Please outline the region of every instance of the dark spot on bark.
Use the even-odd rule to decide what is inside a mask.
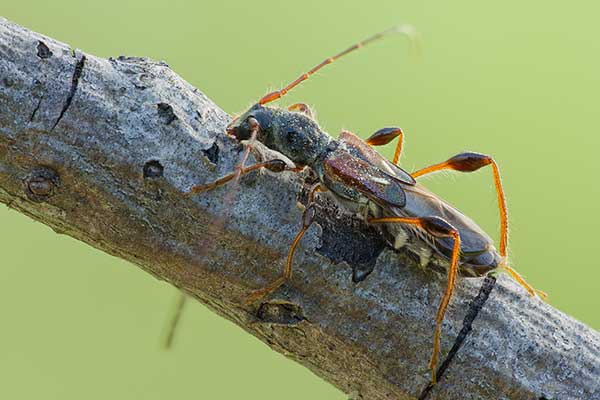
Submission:
[[[37,56],[40,58],[45,59],[50,58],[53,54],[52,52],[44,42],[40,41],[38,41],[37,50]]]
[[[326,197],[320,197],[316,202],[316,215],[315,220],[322,228],[321,247],[317,249],[318,253],[325,256],[336,263],[345,262],[352,266],[352,280],[356,283],[364,280],[373,270],[379,255],[387,245],[379,231],[373,225],[368,225],[358,218],[338,210],[337,204]],[[318,176],[310,169],[305,180],[305,186],[300,196],[299,200],[302,204],[306,204],[308,195],[308,189],[319,180]]]
[[[374,227],[369,226],[357,218],[346,214],[331,212],[336,206],[317,201],[317,209],[315,221],[322,227],[322,246],[316,251],[337,263],[344,261],[353,267],[352,281],[357,282],[362,281],[373,271],[377,258],[386,246],[385,240]]]
[[[147,162],[146,162],[143,168],[143,177],[146,178],[154,179],[162,177],[163,175],[164,168],[158,160],[151,160]]]
[[[35,202],[44,202],[53,195],[60,184],[60,179],[56,171],[48,167],[41,167],[33,170],[23,181],[25,193],[29,199]]]
[[[118,62],[133,63],[144,63],[148,61],[148,59],[144,57],[122,55],[121,55],[117,57]]]
[[[302,307],[294,303],[282,301],[269,301],[261,304],[256,314],[257,318],[266,323],[271,323],[287,325],[293,325],[298,323],[305,319]]]
[[[214,142],[212,146],[210,148],[202,150],[203,154],[214,164],[217,164],[219,159],[219,148],[216,142]]]
[[[374,269],[374,265],[355,265],[353,268],[352,282],[357,283],[363,281],[373,270]]]
[[[15,83],[15,82],[12,78],[8,77],[4,77],[2,80],[4,86],[8,88],[8,87],[12,87]]]
[[[64,105],[59,116],[52,127],[51,131],[57,126],[60,121],[71,104],[77,89],[82,73],[85,64],[86,58],[83,54],[80,59],[76,63],[72,77],[70,90]]]
[[[167,125],[171,124],[173,121],[177,119],[177,117],[171,105],[162,102],[157,104],[158,114],[162,121]]]

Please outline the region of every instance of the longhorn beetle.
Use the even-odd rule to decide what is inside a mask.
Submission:
[[[228,125],[227,134],[247,143],[242,159],[233,172],[213,182],[194,186],[186,194],[192,195],[216,188],[243,175],[262,168],[278,173],[286,171],[297,172],[310,167],[320,179],[310,190],[300,229],[289,249],[282,275],[268,285],[250,293],[245,302],[249,304],[259,301],[273,292],[291,278],[294,252],[303,236],[315,219],[315,193],[328,190],[343,203],[357,206],[367,223],[384,225],[390,245],[397,249],[405,247],[419,255],[423,266],[430,265],[447,270],[448,282],[437,311],[432,353],[429,364],[432,373],[431,380],[435,384],[442,321],[452,295],[457,275],[480,277],[499,269],[506,271],[533,296],[545,294],[532,288],[516,271],[507,265],[508,223],[506,203],[498,165],[491,156],[472,152],[461,153],[445,161],[408,173],[397,165],[403,146],[403,131],[399,128],[384,128],[377,131],[365,141],[348,131],[343,131],[336,140],[320,128],[307,104],[298,103],[284,109],[266,105],[281,98],[320,69],[353,51],[392,33],[405,34],[414,43],[416,33],[412,27],[403,25],[376,34],[323,61],[281,89],[267,94],[248,110]],[[494,242],[474,221],[415,181],[419,177],[441,170],[473,172],[487,165],[491,167],[497,196],[500,220],[500,240],[498,249],[494,246]],[[283,154],[294,163],[296,167],[289,167],[281,158],[244,166],[255,139]],[[391,163],[371,147],[387,144],[398,138],[394,155]]]

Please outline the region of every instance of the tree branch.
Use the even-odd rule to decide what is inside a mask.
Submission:
[[[165,63],[129,57],[106,60],[72,50],[68,46],[0,19],[0,200],[20,212],[106,252],[133,262],[159,279],[166,280],[285,355],[292,358],[347,393],[366,399],[416,399],[430,380],[427,365],[431,349],[435,311],[446,281],[433,272],[420,270],[408,255],[387,249],[379,235],[326,196],[319,196],[318,223],[305,235],[295,259],[295,277],[260,307],[240,305],[245,295],[279,275],[288,247],[299,227],[301,212],[296,203],[307,195],[304,182],[311,176],[262,172],[244,177],[231,205],[222,202],[226,187],[191,198],[181,194],[193,184],[207,182],[232,170],[242,147],[222,134],[229,117],[203,94],[173,73]],[[428,394],[431,399],[600,399],[600,334],[530,296],[506,278],[501,278],[441,382]],[[442,357],[451,348],[482,279],[461,279],[443,328]],[[375,268],[362,282],[354,283],[352,277]],[[219,215],[224,224],[214,224]]]

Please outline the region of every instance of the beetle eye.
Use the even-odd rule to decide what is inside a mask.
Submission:
[[[238,140],[246,140],[250,139],[253,131],[261,128],[258,122],[253,116],[249,116],[236,128],[231,129],[231,130]]]

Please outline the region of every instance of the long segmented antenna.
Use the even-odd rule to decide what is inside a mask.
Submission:
[[[332,63],[342,57],[377,40],[385,37],[391,34],[397,33],[405,35],[409,38],[413,49],[418,51],[419,46],[418,39],[418,35],[415,29],[410,25],[400,25],[378,33],[370,37],[351,46],[345,50],[333,56],[326,59],[322,62],[297,78],[297,79],[281,89],[270,93],[262,97],[258,102],[258,104],[263,105],[279,99],[284,96],[295,87],[307,79],[312,75],[327,65]]]

